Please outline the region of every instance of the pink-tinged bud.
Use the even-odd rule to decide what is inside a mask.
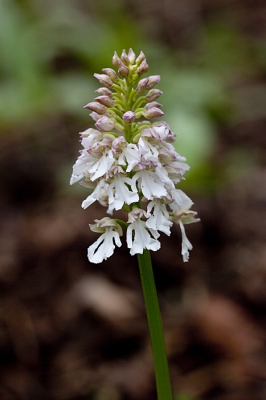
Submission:
[[[107,132],[111,131],[114,127],[115,126],[115,122],[110,118],[106,116],[102,116],[95,124],[96,127],[101,131]]]
[[[96,90],[95,89],[95,93],[97,93],[101,95],[102,96],[110,96],[112,94],[111,90],[110,90],[106,88],[100,88]]]
[[[118,69],[118,73],[123,77],[127,77],[129,73],[129,68],[126,66],[121,62],[120,61]]]
[[[148,119],[151,119],[163,116],[164,114],[164,112],[158,108],[157,107],[153,107],[149,109],[144,111],[143,114],[144,117]]]
[[[118,77],[116,73],[113,69],[109,68],[105,68],[101,70],[105,73],[105,74],[109,76],[112,81],[113,82],[117,82],[119,78]]]
[[[146,61],[147,60],[144,60],[137,69],[137,73],[141,75],[142,74],[147,72],[149,67]]]
[[[102,95],[104,96],[99,96],[93,99],[96,101],[107,107],[113,107],[114,105],[114,100],[108,96]]]
[[[131,49],[133,48],[130,48],[128,54],[128,56],[130,64],[134,64],[136,56],[133,50]]]
[[[135,63],[138,65],[140,65],[146,58],[143,52],[141,51],[138,57],[137,58]]]
[[[148,77],[148,81],[149,80],[146,87],[148,88],[146,89],[152,89],[160,80],[160,75],[155,75]]]
[[[121,56],[121,60],[125,65],[129,65],[130,64],[128,56],[125,49],[123,49]]]
[[[114,55],[112,60],[112,64],[116,67],[118,68],[119,62],[121,62],[120,58],[118,56],[116,51],[115,50]]]
[[[151,102],[145,105],[145,109],[147,110],[151,108],[156,107],[158,108],[162,107],[162,104],[159,103],[155,101]]]
[[[99,74],[95,73],[94,76],[95,77],[97,78],[102,85],[108,88],[111,88],[112,86],[112,81],[109,76],[108,76],[104,74]]]
[[[91,102],[89,103],[82,108],[93,110],[91,111],[93,111],[101,115],[106,113],[106,107],[103,105],[97,102]]]
[[[100,87],[102,88],[98,88],[98,89],[94,91],[100,95],[109,96],[113,93],[109,90],[109,89],[105,87]]]
[[[126,111],[128,112],[124,113],[122,117],[124,121],[128,124],[130,124],[134,121],[136,117],[135,113],[131,111]]]
[[[153,101],[159,97],[163,92],[158,89],[153,89],[149,90],[149,91],[146,96],[146,100],[150,102],[151,101]]]
[[[136,91],[138,94],[142,94],[146,89],[146,85],[147,85],[149,79],[148,78],[144,78],[139,81],[137,86]]]

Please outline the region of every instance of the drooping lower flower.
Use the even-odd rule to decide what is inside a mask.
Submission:
[[[115,52],[112,62],[117,71],[110,68],[103,68],[103,74],[94,74],[102,86],[96,90],[97,96],[84,107],[92,111],[91,115],[97,129],[91,128],[81,134],[81,143],[83,147],[73,169],[70,184],[78,182],[91,191],[81,205],[85,209],[97,201],[106,208],[106,212],[113,215],[118,210],[125,212],[124,221],[113,218],[105,217],[90,225],[91,230],[102,234],[88,249],[89,262],[98,263],[113,255],[115,245],[121,247],[120,237],[123,233],[122,227],[126,228],[126,241],[131,255],[143,253],[144,249],[156,251],[160,248],[159,231],[169,236],[174,222],[180,225],[182,239],[182,254],[184,262],[188,260],[192,246],[185,234],[184,224],[197,222],[196,212],[190,210],[193,203],[177,186],[189,168],[184,157],[179,155],[171,143],[175,141],[177,135],[172,132],[166,122],[154,119],[165,115],[160,109],[162,105],[156,101],[162,92],[154,87],[160,80],[160,75],[155,75],[142,78],[143,74],[147,72],[148,64],[142,51],[137,58],[132,49],[127,53],[124,49],[120,58]]]
[[[112,255],[116,246],[120,247],[122,243],[121,244],[120,236],[122,236],[122,229],[120,225],[114,220],[108,217],[105,217],[101,220],[95,220],[96,223],[90,225],[90,229],[95,232],[103,234],[88,248],[88,258],[90,262],[95,263],[100,263],[105,260]]]

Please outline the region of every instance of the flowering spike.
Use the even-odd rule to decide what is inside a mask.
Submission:
[[[74,166],[70,184],[79,183],[92,191],[81,205],[85,209],[97,201],[111,214],[121,209],[128,214],[123,221],[105,217],[90,225],[91,230],[102,235],[88,249],[89,262],[98,263],[113,255],[115,246],[121,246],[122,226],[126,229],[126,241],[131,255],[141,254],[146,250],[157,251],[160,247],[159,239],[161,232],[169,236],[174,223],[180,226],[182,240],[181,253],[185,262],[189,260],[189,250],[193,249],[185,233],[184,225],[199,221],[195,212],[191,211],[192,201],[177,187],[189,167],[185,162],[185,158],[179,155],[171,143],[177,138],[165,121],[150,122],[150,120],[163,116],[162,105],[155,100],[163,93],[153,87],[161,80],[158,74],[139,79],[141,75],[148,71],[148,65],[143,51],[137,57],[131,48],[127,54],[124,49],[120,59],[115,51],[112,62],[117,71],[110,68],[103,69],[104,74],[94,74],[103,87],[96,90],[98,96],[84,107],[92,110],[91,116],[95,123],[96,129],[91,128],[81,134],[81,144],[83,148]]]

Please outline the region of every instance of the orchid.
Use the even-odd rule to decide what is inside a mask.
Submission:
[[[96,90],[97,96],[83,108],[92,110],[91,116],[95,122],[95,128],[91,128],[81,133],[81,144],[83,148],[74,166],[70,184],[78,182],[83,186],[88,188],[92,191],[82,203],[84,209],[97,201],[106,208],[109,214],[122,209],[127,214],[138,208],[146,212],[134,222],[117,220],[117,224],[126,229],[127,244],[131,254],[141,254],[145,248],[156,252],[160,247],[158,231],[170,236],[173,223],[180,225],[182,240],[181,252],[184,262],[188,261],[189,255],[192,246],[185,234],[184,224],[197,222],[196,213],[190,210],[193,203],[177,186],[189,168],[184,157],[178,154],[172,144],[176,136],[165,121],[153,120],[164,115],[161,109],[162,105],[156,101],[162,92],[154,87],[160,80],[160,75],[155,75],[144,78],[141,76],[149,70],[143,51],[137,58],[132,49],[127,53],[124,49],[120,58],[115,52],[112,63],[117,70],[104,68],[103,73],[94,75],[103,86]],[[101,237],[102,243],[98,239],[94,246],[90,246],[89,259],[92,263],[113,255],[113,245],[110,251],[106,251],[107,238],[112,238],[118,244],[117,231],[112,228],[107,228]]]
[[[147,313],[153,351],[158,400],[172,400],[172,395],[163,332],[150,255],[150,251],[157,251],[161,248],[160,237],[161,233],[170,236],[173,223],[180,226],[182,240],[181,251],[184,263],[189,260],[189,252],[193,248],[186,235],[184,225],[199,221],[196,217],[196,212],[191,210],[193,202],[178,186],[179,182],[184,179],[184,175],[189,169],[185,158],[176,152],[172,143],[176,140],[176,136],[165,121],[153,119],[163,117],[162,105],[156,101],[163,92],[153,87],[160,82],[160,75],[153,75],[145,78],[141,77],[149,68],[143,51],[137,56],[131,48],[127,53],[124,49],[120,58],[115,51],[112,61],[116,70],[107,67],[102,70],[103,74],[93,74],[102,86],[96,90],[97,96],[83,108],[90,110],[95,127],[80,133],[82,149],[73,168],[70,184],[79,183],[90,191],[88,196],[82,203],[82,207],[86,209],[97,201],[103,206],[112,218],[106,216],[89,226],[92,231],[101,234],[96,241],[89,246],[87,253],[89,261],[96,264],[100,263],[113,255],[116,246],[120,247],[122,243],[120,238],[126,229],[126,243],[131,256],[137,255]],[[123,220],[114,217],[117,211],[126,216]]]

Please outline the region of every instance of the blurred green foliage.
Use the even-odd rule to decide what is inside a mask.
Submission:
[[[102,68],[111,66],[111,61],[114,49],[120,54],[122,49],[132,47],[137,54],[142,49],[147,56],[151,74],[160,74],[162,79],[158,87],[163,90],[162,101],[166,115],[165,119],[173,131],[177,133],[176,150],[186,158],[192,170],[188,172],[188,184],[194,189],[211,190],[218,182],[222,182],[224,177],[221,171],[214,171],[211,158],[217,145],[216,133],[219,127],[230,123],[234,115],[235,101],[228,89],[228,82],[243,74],[252,76],[260,68],[266,66],[265,45],[253,40],[248,41],[237,30],[221,21],[207,23],[199,33],[193,49],[182,51],[168,48],[161,42],[153,43],[140,35],[144,31],[126,10],[124,1],[109,2],[104,0],[92,1],[50,0],[0,0],[0,93],[0,127],[3,131],[20,127],[29,122],[37,124],[43,119],[68,114],[84,121],[84,129],[93,123],[81,106],[92,100],[97,84],[92,72],[100,72]]]

